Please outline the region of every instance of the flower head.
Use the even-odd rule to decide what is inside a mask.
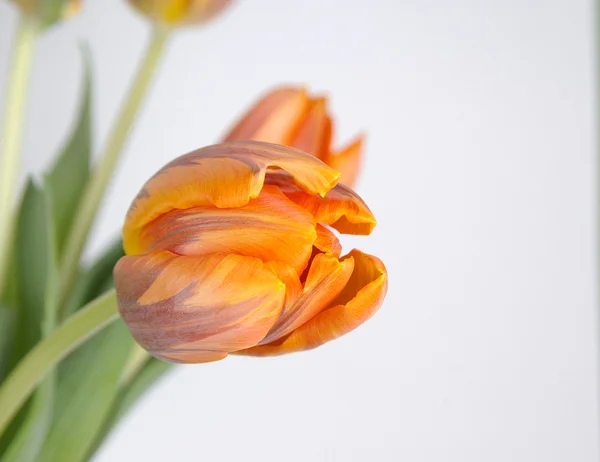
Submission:
[[[327,98],[310,96],[303,87],[285,87],[273,90],[259,99],[225,137],[223,141],[236,141],[251,140],[262,141],[290,146],[314,155],[337,171],[341,173],[340,182],[353,187],[357,177],[361,161],[363,140],[360,136],[339,150],[332,149],[333,120],[327,109]]]
[[[128,0],[134,7],[143,14],[156,22],[170,26],[181,26],[198,24],[206,21],[214,17],[230,4],[232,0]]]
[[[10,0],[20,8],[23,14],[36,17],[42,26],[46,27],[51,25],[63,18],[69,17],[77,12],[81,9],[81,0],[66,0],[50,2],[35,0]]]
[[[346,186],[337,183],[339,174],[316,158],[295,149],[261,142],[233,142],[211,146],[189,153],[169,163],[147,182],[130,207],[123,230],[126,255],[117,264],[114,273],[120,313],[138,343],[156,357],[169,361],[191,363],[219,360],[231,353],[251,355],[274,355],[314,348],[354,329],[373,315],[381,305],[387,289],[387,271],[379,259],[356,250],[340,258],[341,246],[332,229],[349,234],[370,234],[376,221],[363,200]]]

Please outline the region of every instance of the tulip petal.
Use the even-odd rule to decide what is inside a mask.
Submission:
[[[341,173],[340,182],[351,187],[355,184],[359,172],[362,159],[363,147],[364,141],[361,136],[337,153],[332,153],[321,159],[335,170]]]
[[[285,314],[291,308],[302,292],[302,285],[300,279],[296,270],[285,263],[273,260],[266,263],[265,267],[271,270],[278,278],[281,281],[285,284],[286,290],[286,294],[284,302],[284,306],[281,315]]]
[[[354,258],[354,270],[346,287],[332,302],[329,308],[322,311],[288,335],[265,345],[261,345],[236,353],[247,355],[264,356],[277,355],[311,349],[337,338],[355,329],[375,314],[383,302],[387,289],[387,274],[384,264],[377,258],[354,250],[347,257]]]
[[[331,123],[326,111],[326,102],[325,98],[317,98],[309,101],[305,116],[300,123],[289,144],[291,146],[313,155],[323,160],[328,151],[331,138]]]
[[[232,208],[245,206],[253,198],[258,197],[262,189],[268,169],[278,168],[288,173],[297,187],[304,192],[323,196],[336,184],[339,174],[314,157],[292,148],[265,143],[248,141],[246,142],[233,142],[210,146],[187,154],[169,163],[147,182],[130,207],[123,230],[124,243],[126,254],[135,254],[141,251],[137,243],[137,234],[149,222],[174,209],[185,209],[211,205],[221,208]]]
[[[140,12],[156,21],[165,23],[171,25],[183,25],[198,24],[206,21],[215,16],[229,4],[232,0],[214,0],[202,1],[180,0],[159,1],[153,0],[129,0],[132,5]]]
[[[120,313],[137,342],[154,356],[174,362],[201,362],[220,359],[230,352],[250,347],[262,340],[280,316],[285,296],[285,285],[260,259],[232,254],[214,254],[202,256],[181,256],[168,252],[157,252],[142,256],[127,256],[120,259],[115,268],[114,275]]]
[[[320,224],[316,224],[316,229],[317,237],[314,246],[319,250],[324,253],[331,254],[338,258],[341,253],[342,247],[338,239],[333,232],[326,227]]]
[[[335,256],[324,254],[317,254],[311,264],[302,293],[291,308],[281,315],[280,319],[275,324],[265,338],[259,344],[265,344],[287,335],[327,307],[343,290],[351,277],[354,265],[353,257],[347,258],[341,262]]]
[[[350,188],[342,184],[338,184],[323,197],[309,194],[296,188],[284,185],[279,174],[278,184],[286,196],[292,201],[304,208],[312,214],[317,222],[326,224],[343,234],[367,235],[371,233],[376,224],[376,219],[364,201]]]
[[[201,255],[213,253],[235,253],[260,258],[264,261],[276,260],[291,265],[299,274],[306,267],[317,235],[313,216],[301,207],[291,201],[274,186],[266,185],[259,196],[243,207],[231,209],[221,209],[214,207],[196,207],[184,210],[174,210],[158,217],[143,228],[137,237],[138,241],[133,248],[136,253],[146,253],[150,251],[167,250],[180,255]]]
[[[254,140],[286,145],[291,145],[291,134],[295,132],[307,108],[308,101],[305,89],[301,88],[279,88],[263,96],[233,128],[228,135],[224,137],[224,141],[235,141]]]

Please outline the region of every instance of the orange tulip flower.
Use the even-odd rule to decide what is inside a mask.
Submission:
[[[376,223],[370,210],[360,197],[348,187],[337,183],[339,173],[312,156],[288,147],[251,141],[224,143],[204,148],[175,159],[164,167],[147,182],[130,207],[123,229],[125,255],[116,265],[114,275],[120,313],[137,342],[155,357],[172,362],[197,363],[219,360],[231,353],[247,355],[276,355],[314,348],[353,330],[372,316],[380,307],[387,289],[387,271],[380,259],[355,250],[340,258],[341,246],[331,227],[341,233],[368,235]]]
[[[128,0],[138,11],[156,22],[171,26],[175,26],[195,25],[207,21],[215,16],[231,3],[231,0]]]
[[[19,7],[24,15],[35,17],[43,27],[48,27],[60,19],[68,17],[78,12],[81,8],[82,0],[65,0],[63,1],[60,9],[55,11],[53,8],[49,8],[45,3],[37,0],[10,0]]]
[[[363,140],[361,135],[337,152],[331,148],[333,121],[327,110],[327,101],[325,97],[310,97],[304,88],[280,88],[268,93],[260,99],[234,127],[229,134],[225,136],[224,141],[236,141],[251,140],[262,141],[290,146],[314,155],[341,174],[340,182],[352,187],[356,181],[361,161]]]

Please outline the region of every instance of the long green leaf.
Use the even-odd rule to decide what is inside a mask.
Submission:
[[[92,145],[92,94],[91,61],[89,50],[83,46],[81,50],[84,69],[84,78],[79,110],[71,135],[55,162],[46,175],[46,183],[52,197],[53,209],[53,215],[56,231],[59,260],[65,245],[65,241],[74,219],[74,211],[76,210],[90,175],[90,160]]]
[[[58,460],[68,462],[84,461],[98,439],[113,408],[114,403],[118,396],[120,381],[125,366],[134,345],[131,335],[122,321],[117,321],[77,350],[59,367],[59,384],[56,401],[56,419],[41,453],[40,462]],[[113,285],[112,270],[118,260],[123,254],[122,244],[119,239],[109,246],[96,262],[79,277],[76,288],[69,302],[69,312],[75,311],[102,292],[105,287]]]
[[[66,316],[77,310],[96,297],[107,290],[112,287],[112,272],[116,263],[124,254],[122,242],[119,238],[107,247],[107,248],[94,264],[83,272],[79,276],[73,293],[69,300],[66,311]]]
[[[0,305],[0,383],[2,382],[8,371],[9,362],[12,349],[15,327],[15,318],[16,316],[14,308],[4,305]]]
[[[13,364],[19,361],[24,354],[40,340],[45,313],[48,269],[51,264],[50,250],[51,246],[49,230],[50,217],[48,211],[48,198],[42,189],[29,179],[26,187],[18,218],[16,237],[16,249],[17,255],[15,269],[18,277],[19,299],[17,314],[16,338],[13,344]]]
[[[103,427],[103,423],[109,414],[117,394],[121,374],[133,345],[133,340],[127,328],[119,319],[81,347],[65,361],[61,368],[61,379],[56,400],[56,418],[38,459],[39,462],[76,462],[83,461],[95,442]]]
[[[20,292],[18,311],[16,311],[20,337],[23,341],[22,346],[26,351],[42,337],[51,333],[55,326],[58,291],[58,267],[56,257],[56,244],[51,209],[51,200],[47,190],[41,188],[30,181],[26,190],[18,223],[16,254],[16,262]],[[52,372],[42,383],[36,392],[28,409],[3,457],[4,461],[34,462],[45,438],[52,419],[56,375]],[[35,332],[39,339],[27,335],[30,330]]]
[[[38,456],[43,442],[50,427],[53,410],[53,401],[55,388],[55,378],[53,373],[52,377],[48,377],[41,383],[31,401],[31,405],[27,408],[27,412],[26,416],[19,426],[18,431],[12,440],[6,452],[2,458],[2,462],[34,462]]]
[[[171,363],[169,363],[150,357],[148,361],[127,387],[124,387],[121,392],[114,411],[114,423],[124,416],[143,394],[170,370],[175,366]]]
[[[117,398],[114,403],[110,413],[98,438],[93,449],[89,454],[89,458],[98,450],[119,421],[143,395],[163,377],[174,365],[151,357],[130,383],[122,387]]]

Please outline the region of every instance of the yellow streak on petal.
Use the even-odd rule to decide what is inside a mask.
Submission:
[[[311,194],[325,194],[336,184],[339,174],[314,157],[292,148],[265,143],[248,141],[225,143],[204,148],[176,159],[164,167],[146,183],[129,209],[123,231],[125,252],[131,255],[141,253],[144,248],[139,241],[139,233],[146,224],[171,210],[211,205],[222,208],[240,207],[246,205],[250,199],[258,196],[263,186],[267,170],[278,168],[288,173],[297,188]]]

